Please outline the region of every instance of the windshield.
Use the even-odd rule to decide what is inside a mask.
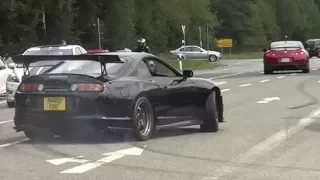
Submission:
[[[91,61],[84,61],[78,60],[80,61],[66,61],[61,65],[49,72],[47,72],[51,74],[60,73],[77,74],[92,75],[100,75],[101,73],[101,66],[99,62]],[[124,65],[124,63],[107,63],[106,66],[108,75],[113,75],[120,71]]]
[[[294,42],[290,41],[292,42],[288,41],[287,42],[283,41],[285,42],[275,42],[271,43],[271,49],[274,50],[294,50],[303,48],[303,45],[299,42]]]

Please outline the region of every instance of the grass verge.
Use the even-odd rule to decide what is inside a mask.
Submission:
[[[263,58],[263,53],[262,51],[260,52],[256,52],[240,53],[230,54],[224,53],[222,57],[227,60],[230,59],[230,60],[237,59],[237,60],[242,59],[240,60],[247,59],[259,59]]]

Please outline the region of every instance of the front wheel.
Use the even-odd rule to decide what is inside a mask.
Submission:
[[[154,130],[154,115],[153,108],[149,100],[145,97],[141,97],[137,99],[133,109],[133,131],[136,139],[140,141],[145,141],[149,139],[152,135]]]
[[[10,108],[14,108],[14,102],[8,102],[7,100],[7,106]]]
[[[210,95],[208,97],[206,101],[206,102],[202,117],[202,123],[200,126],[201,130],[205,132],[217,132],[219,128],[218,115],[218,110],[216,100],[216,95],[215,91],[212,91]]]
[[[209,61],[212,62],[216,62],[218,58],[216,57],[218,56],[212,55],[209,56]]]

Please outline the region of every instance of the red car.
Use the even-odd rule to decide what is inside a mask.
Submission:
[[[299,41],[278,41],[276,42],[272,42],[269,49],[264,49],[264,74],[272,74],[274,70],[275,71],[288,70],[302,70],[303,73],[309,73],[309,54],[304,48],[303,44]]]
[[[102,49],[89,49],[88,51],[87,49],[87,54],[92,54],[101,53],[110,52],[108,50]]]

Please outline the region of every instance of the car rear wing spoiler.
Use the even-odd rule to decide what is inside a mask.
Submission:
[[[13,60],[15,64],[22,64],[23,66],[24,71],[24,75],[29,75],[30,73],[29,68],[30,64],[35,62],[42,61],[82,61],[80,60],[87,61],[92,61],[99,62],[101,65],[101,74],[103,75],[107,75],[106,66],[107,63],[124,63],[120,58],[118,55],[102,54],[83,54],[81,55],[18,55],[12,56],[12,60]]]

